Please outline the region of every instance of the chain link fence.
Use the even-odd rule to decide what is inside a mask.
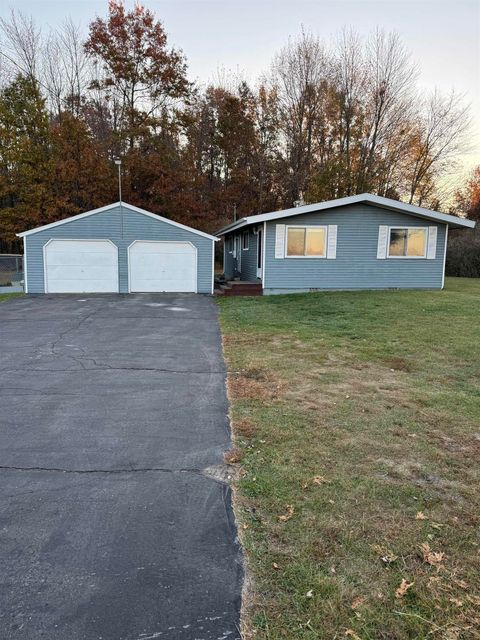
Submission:
[[[20,254],[0,254],[0,287],[10,287],[19,288],[24,278],[23,265],[23,256]]]

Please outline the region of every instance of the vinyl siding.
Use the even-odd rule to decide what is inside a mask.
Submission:
[[[242,280],[251,281],[255,281],[257,278],[256,272],[257,262],[257,242],[258,236],[253,233],[253,228],[248,228],[249,238],[249,247],[246,251],[242,249],[241,262],[241,270],[240,275]],[[242,240],[243,238],[243,230],[242,231]]]
[[[368,205],[350,205],[315,213],[304,214],[267,223],[265,276],[264,289],[266,293],[315,289],[373,289],[396,288],[442,288],[444,249],[446,225]],[[336,259],[291,258],[275,259],[275,234],[277,222],[286,225],[338,225]],[[421,227],[438,226],[436,259],[376,259],[379,225]]]
[[[229,242],[226,237],[224,240],[224,275],[226,279],[232,279],[235,274],[234,262],[233,253],[227,249],[227,244],[228,246]]]
[[[189,231],[125,208],[116,207],[93,215],[66,223],[25,237],[25,247],[27,258],[28,293],[44,293],[43,247],[51,238],[70,239],[110,239],[119,249],[119,293],[128,293],[128,262],[127,253],[128,247],[134,240],[185,241],[191,242],[197,249],[197,293],[212,293],[212,261],[213,241]]]
[[[248,229],[249,235],[249,242],[248,249],[243,249],[243,235],[244,229],[241,230],[240,235],[242,242],[241,256],[240,265],[237,259],[233,257],[233,253],[227,251],[228,237],[235,243],[235,237],[239,235],[234,233],[225,237],[224,244],[224,274],[227,279],[231,279],[235,277],[239,277],[243,280],[250,281],[257,281],[256,271],[257,261],[257,243],[258,237],[253,232],[253,226]]]

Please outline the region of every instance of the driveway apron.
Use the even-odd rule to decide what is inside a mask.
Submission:
[[[222,455],[230,443],[224,364],[215,303],[209,297],[190,295],[136,295],[31,296],[16,298],[0,304],[0,638],[8,640],[95,640],[238,640],[242,562]]]

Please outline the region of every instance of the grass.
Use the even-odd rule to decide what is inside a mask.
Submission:
[[[333,292],[257,298],[227,298],[219,300],[225,352],[229,370],[229,390],[235,441],[234,460],[241,460],[235,492],[235,507],[247,559],[248,577],[244,600],[243,626],[245,639],[401,639],[442,638],[449,640],[480,637],[480,462],[480,280],[447,279],[445,291]]]
[[[9,299],[17,296],[24,295],[22,292],[14,292],[10,293],[0,293],[0,302],[3,302]]]

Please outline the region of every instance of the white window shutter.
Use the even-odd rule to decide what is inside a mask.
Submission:
[[[285,230],[286,226],[283,224],[276,224],[275,250],[275,258],[284,258],[285,248]]]
[[[377,259],[385,259],[387,254],[388,230],[388,226],[384,225],[380,225],[379,228],[378,238],[377,255]]]
[[[327,248],[327,259],[336,259],[337,235],[337,225],[328,225]]]
[[[427,257],[427,259],[436,259],[437,234],[437,226],[430,226],[429,229],[428,234]]]

